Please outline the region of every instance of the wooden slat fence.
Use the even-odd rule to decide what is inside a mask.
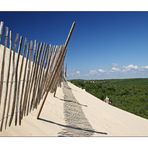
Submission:
[[[63,80],[64,71],[63,70],[64,65],[64,61],[67,49],[67,45],[68,43],[75,25],[75,21],[72,25],[68,36],[64,45],[56,46],[48,44],[41,42],[33,41],[29,41],[18,34],[16,34],[13,41],[13,34],[11,30],[7,27],[5,27],[4,23],[0,21],[0,132],[5,128],[5,129],[13,124],[17,125],[21,125],[23,117],[28,115],[32,111],[38,108],[38,105],[42,102],[37,118],[39,118],[41,112],[49,92],[55,93],[57,88]]]

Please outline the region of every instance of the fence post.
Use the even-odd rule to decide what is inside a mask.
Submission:
[[[39,119],[40,115],[42,110],[47,97],[49,91],[53,80],[54,78],[52,74],[51,78],[51,82],[49,86],[47,87],[49,87],[45,96],[42,104],[40,108],[39,112],[37,116],[37,119]],[[66,40],[65,43],[63,51],[63,54],[61,55],[64,55],[64,51],[66,51],[67,46],[73,31],[75,26],[75,22],[74,21],[71,27],[70,31]],[[57,67],[54,68],[56,68],[54,72],[54,75],[57,71],[60,63],[60,60],[57,64]]]

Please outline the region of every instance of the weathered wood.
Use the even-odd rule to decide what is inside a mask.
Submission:
[[[44,69],[43,69],[45,58],[46,53],[47,55],[47,46],[45,43],[45,46],[43,50],[43,53],[41,61],[39,73],[38,77],[37,81],[38,79],[37,86],[36,91],[37,91],[35,105],[36,109],[38,107],[36,106],[40,103],[39,102],[41,95],[41,88],[40,87],[41,83],[40,85],[41,81],[43,72]]]
[[[8,95],[7,94],[8,94],[8,84],[9,84],[9,77],[10,77],[11,57],[12,57],[12,33],[10,29],[10,32],[9,32],[9,49],[10,49],[10,53],[9,53],[9,65],[8,65],[7,79],[6,82],[7,84],[6,84],[7,86],[6,86],[7,88],[6,88],[6,91],[7,93],[5,94],[5,100],[8,107],[7,108],[9,108],[9,105],[10,103],[9,103],[10,99],[8,100],[8,104],[7,104],[7,98],[8,98]],[[7,119],[8,119],[8,114],[6,114],[7,116],[6,116],[6,121],[5,121],[5,129],[6,129]],[[4,110],[3,112],[5,112]],[[3,125],[0,125],[3,126]],[[5,113],[4,114],[5,114]],[[1,123],[2,124],[2,123]],[[2,127],[1,128],[2,128]]]
[[[38,68],[36,81],[35,85],[36,83],[34,91],[35,89],[36,93],[35,91],[35,95],[34,98],[35,96],[34,103],[34,108],[38,109],[37,108],[37,102],[38,96],[37,96],[39,89],[38,90],[39,83],[41,72],[42,66],[42,62],[44,54],[45,48],[46,48],[46,44],[44,43],[42,48],[41,51],[42,49],[41,53],[40,58],[38,65],[39,65]]]
[[[43,79],[43,83],[42,81],[43,84],[41,85],[45,86],[43,85],[46,79],[48,70],[49,69],[50,59],[52,51],[52,48],[50,44],[47,51],[46,61],[45,70],[45,71]]]
[[[2,119],[0,129],[0,131],[2,131],[4,120],[5,112],[7,104],[7,100],[8,86],[9,78],[10,70],[11,56],[11,52],[10,50],[9,57],[9,62],[7,74],[6,86],[6,90],[4,100],[3,111],[2,112],[3,116],[2,114]],[[5,46],[4,44],[5,48],[7,48],[8,37],[9,31],[8,27],[6,27],[5,34]],[[5,66],[5,62],[4,60],[4,64]]]
[[[35,69],[36,69],[36,65],[38,65],[36,64],[37,63],[37,54],[38,52],[37,52],[37,49],[39,49],[39,46],[37,46],[37,44],[36,41],[34,41],[34,60],[33,60],[33,68],[32,68],[31,77],[33,78],[31,79],[30,90],[29,90],[29,105],[28,106],[29,106],[29,111],[31,111],[31,100],[32,100],[31,97],[32,94],[31,93],[32,93],[33,85],[35,80],[34,77],[35,76]],[[38,47],[38,48],[37,47]]]
[[[48,77],[50,69],[51,59],[51,58],[53,54],[54,49],[51,45],[50,51],[51,49],[50,53],[50,57],[49,55],[47,67],[45,74],[43,85],[44,86],[42,92],[42,98],[43,96],[44,95],[46,90],[46,86],[48,82]]]
[[[37,59],[37,63],[35,71],[35,78],[34,76],[35,80],[33,90],[32,99],[31,104],[31,108],[35,109],[34,108],[34,104],[36,100],[36,96],[35,98],[36,94],[36,90],[37,82],[38,70],[39,72],[40,59],[43,46],[42,42],[40,45],[39,52]]]
[[[57,71],[60,63],[59,63],[61,59],[61,57],[63,54],[63,52],[61,52],[60,56],[59,54],[59,59],[58,60],[55,68],[51,75],[47,89],[45,95],[40,109],[38,114],[37,119],[38,119],[40,115],[42,110],[47,97],[49,92],[51,89],[52,84],[55,76],[55,74]]]
[[[24,95],[24,98],[25,102],[24,100],[23,110],[24,116],[25,114],[25,110],[27,103],[27,98],[28,100],[27,96],[29,84],[30,72],[30,67],[31,63],[30,58],[31,57],[30,53],[31,49],[30,50],[31,44],[30,46],[31,43],[30,41],[29,45],[29,49],[27,50],[29,50],[29,54],[28,59],[29,62],[27,70],[27,76],[26,80],[27,78],[26,83]]]
[[[27,79],[28,83],[27,90],[26,91],[25,98],[28,98],[26,100],[25,111],[26,113],[26,108],[28,104],[29,99],[28,96],[30,87],[31,77],[32,68],[34,67],[31,66],[32,58],[32,53],[33,47],[33,43],[31,40],[29,48],[29,59],[28,72],[28,76],[27,77],[28,81]],[[28,115],[28,114],[27,113],[27,115]]]
[[[19,34],[16,34],[16,37],[14,43],[13,49],[10,50],[13,50],[13,66],[12,64],[13,67],[11,77],[10,83],[11,81],[10,87],[8,99],[8,103],[7,114],[6,118],[5,127],[6,128],[8,120],[8,117],[10,109],[11,101],[12,87],[13,83],[13,79],[15,72],[15,52],[17,44],[19,38]]]
[[[34,104],[35,104],[37,97],[38,91],[38,87],[39,79],[41,71],[41,65],[42,61],[45,48],[46,44],[45,46],[45,43],[44,43],[40,51],[40,56],[38,60],[39,60],[37,66],[38,64],[36,74],[36,80],[34,84],[34,90],[33,94],[34,98]],[[34,105],[33,108],[36,108]]]
[[[44,97],[43,102],[39,111],[37,118],[39,118],[40,115],[42,110],[47,97],[48,93],[49,92],[52,85],[52,84],[54,77],[54,76],[58,70],[58,69],[60,65],[60,61],[62,58],[63,55],[64,57],[66,53],[66,49],[71,36],[75,26],[75,22],[74,21],[71,27],[70,31],[66,40],[65,43],[63,51],[61,54],[61,56],[59,56],[59,59],[61,59],[57,61],[55,70],[52,76],[51,75],[51,80],[49,84],[49,86],[47,92]]]
[[[46,66],[48,66],[49,61],[48,63],[49,57],[49,48],[50,48],[48,45],[47,50],[46,52],[48,52],[44,54],[47,56],[45,58],[44,65],[46,63],[44,70],[42,72],[41,82],[40,87],[40,93],[39,100],[38,104],[39,104],[42,98],[42,94],[45,86],[44,87],[44,82],[47,78],[46,75],[47,77],[46,72],[48,69]]]
[[[56,91],[56,87],[57,83],[56,85],[57,81],[59,81],[57,76],[55,74],[53,81],[53,83],[50,89],[50,92],[53,93]],[[61,46],[56,58],[54,65],[55,68],[55,65],[58,59],[59,58],[61,53],[62,53],[62,46]],[[61,68],[59,68],[56,73],[56,74],[60,72],[58,71],[61,71]]]
[[[53,93],[55,94],[53,95],[55,95],[57,88],[58,85],[61,80],[62,74],[63,74],[62,71],[64,63],[64,58],[65,58],[64,54],[61,58],[60,64],[59,68],[55,74],[53,81],[53,83],[50,89],[50,92]]]
[[[22,100],[21,109],[20,107],[21,113],[20,118],[23,119],[24,109],[24,108],[26,104],[26,99],[28,98],[25,98],[26,94],[26,91],[28,83],[28,77],[25,76],[27,76],[29,71],[27,70],[29,58],[29,43],[26,45],[28,45],[27,48],[27,54],[25,66],[24,73],[23,83],[23,87],[21,96],[23,101]],[[25,86],[25,82],[26,80],[26,84]]]
[[[35,50],[34,48],[35,54],[35,61],[34,65],[35,63],[32,77],[31,88],[29,98],[31,94],[32,91],[32,96],[30,100],[31,100],[30,103],[31,101],[30,106],[30,112],[32,108],[33,110],[32,105],[34,98],[34,94],[33,94],[35,82],[37,80],[35,79],[37,67],[38,59],[39,52],[41,44],[40,42],[38,45],[37,52],[35,47]]]
[[[29,85],[28,92],[29,90],[28,94],[27,98],[28,96],[27,109],[27,116],[29,112],[30,102],[31,98],[30,97],[32,88],[31,90],[32,86],[33,83],[31,82],[35,79],[33,77],[34,69],[35,65],[34,67],[35,64],[32,53],[33,53],[32,50],[34,50],[35,52],[36,46],[36,39],[34,42],[34,47],[32,47],[31,52],[31,59],[29,59],[33,62],[32,65],[31,73],[30,76]]]
[[[27,49],[28,45],[27,40],[25,37],[24,48],[24,52],[23,56],[22,63],[21,63],[24,67],[25,65],[24,72],[23,79],[21,93],[20,101],[19,108],[19,125],[21,125],[21,121],[22,117],[21,114],[22,116],[22,109],[23,97],[25,84],[26,74],[27,62],[27,58],[24,66],[24,58],[24,57],[28,56],[28,47]]]
[[[40,86],[41,90],[40,88],[41,92],[41,97],[40,100],[42,97],[42,93],[44,89],[44,83],[46,79],[46,76],[48,75],[46,75],[48,63],[48,61],[50,54],[49,55],[50,50],[50,46],[48,44],[47,48],[47,52],[45,56],[44,65],[43,69],[44,69],[42,72],[42,76]]]
[[[17,125],[17,123],[19,108],[18,109],[19,105],[19,92],[20,86],[21,80],[20,82],[21,78],[22,70],[22,64],[20,70],[19,74],[19,78],[17,84],[18,82],[18,86],[16,88],[16,108],[15,121],[15,125]],[[22,45],[22,37],[19,45],[19,49],[18,52],[19,50],[18,55],[18,62],[19,64],[19,59]],[[22,63],[22,62],[21,61],[21,63]],[[18,69],[18,68],[17,67],[17,69]]]
[[[17,124],[17,119],[20,112],[19,104],[19,100],[20,100],[22,99],[18,96],[20,96],[20,92],[21,80],[23,70],[24,64],[24,57],[26,53],[25,54],[25,50],[27,49],[23,48],[23,54],[22,52],[23,56],[23,57],[21,61],[20,69],[18,83],[17,89],[17,93],[16,97],[17,95],[16,104],[16,110],[15,121]],[[24,47],[27,41],[26,37],[25,39],[24,43]]]
[[[5,27],[5,44],[3,52],[3,58],[2,63],[1,76],[0,89],[0,104],[1,106],[2,95],[3,85],[4,73],[5,59],[6,50],[7,46],[8,36],[9,30],[8,32],[8,27]]]
[[[13,118],[16,106],[16,100],[17,96],[16,98],[17,91],[18,77],[18,68],[20,56],[20,54],[22,43],[22,36],[21,36],[19,41],[18,54],[16,65],[15,72],[15,85],[14,89],[13,104],[11,114],[10,120],[9,123],[9,127],[11,125]],[[17,125],[17,118],[16,116],[15,125]]]
[[[74,22],[67,37],[64,46],[54,46],[41,43],[37,44],[35,40],[33,48],[33,42],[28,43],[26,38],[23,47],[21,62],[20,60],[21,50],[23,39],[21,35],[20,39],[17,33],[14,44],[12,49],[12,33],[10,30],[9,45],[10,50],[9,57],[9,64],[8,69],[6,73],[6,88],[4,96],[3,93],[3,86],[5,70],[5,57],[7,44],[6,43],[6,39],[8,40],[8,34],[6,38],[8,32],[6,28],[4,42],[5,40],[4,46],[2,63],[0,85],[0,104],[2,100],[3,106],[2,111],[2,116],[0,128],[1,132],[3,130],[3,126],[5,123],[5,130],[8,122],[10,127],[12,123],[15,116],[14,122],[16,126],[18,123],[18,118],[19,120],[19,125],[21,125],[21,122],[24,116],[28,115],[30,111],[36,109],[43,99],[43,102],[39,111],[38,118],[44,105],[46,99],[49,92],[56,92],[57,88],[63,80],[63,76],[64,72],[63,69],[64,61],[67,49],[67,46],[75,24]],[[1,42],[3,27],[3,22],[0,22],[0,44]],[[18,50],[17,60],[16,58],[16,47]],[[14,92],[12,96],[12,91]],[[19,39],[19,44],[18,42]],[[12,74],[11,72],[12,69]],[[10,82],[10,87],[9,85]]]
[[[42,94],[42,98],[43,97],[47,89],[48,82],[49,82],[51,78],[51,74],[53,69],[53,66],[55,62],[55,57],[56,57],[58,52],[57,47],[59,46],[53,46],[51,55],[49,63],[48,67],[49,65],[48,70],[46,76],[47,76],[46,81],[44,85],[44,89]]]
[[[50,82],[49,82],[53,71],[55,66],[56,61],[58,58],[58,56],[59,52],[58,54],[59,50],[57,49],[60,49],[60,51],[62,46],[59,47],[57,46],[54,47],[54,52],[52,56],[53,57],[50,64],[49,73],[49,77],[45,86],[45,90],[44,93],[45,93],[48,88],[48,86]],[[44,95],[45,94],[43,94],[43,95]]]

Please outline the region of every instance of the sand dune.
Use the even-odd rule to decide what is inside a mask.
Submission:
[[[22,126],[12,126],[0,133],[0,136],[148,136],[148,120],[122,110],[107,104],[95,97],[81,89],[68,82],[68,85],[64,83],[61,88],[58,88],[57,93],[55,98],[52,94],[49,94],[46,102],[40,117],[42,119],[38,120],[36,118],[38,110],[33,111],[29,116],[25,117],[22,122]]]

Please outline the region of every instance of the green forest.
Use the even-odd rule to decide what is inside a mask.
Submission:
[[[102,80],[70,80],[73,84],[84,89],[88,92],[100,99],[103,100],[104,100],[107,95],[110,99],[112,103],[112,105],[127,111],[148,119],[148,78],[140,78],[138,79],[122,79]]]

